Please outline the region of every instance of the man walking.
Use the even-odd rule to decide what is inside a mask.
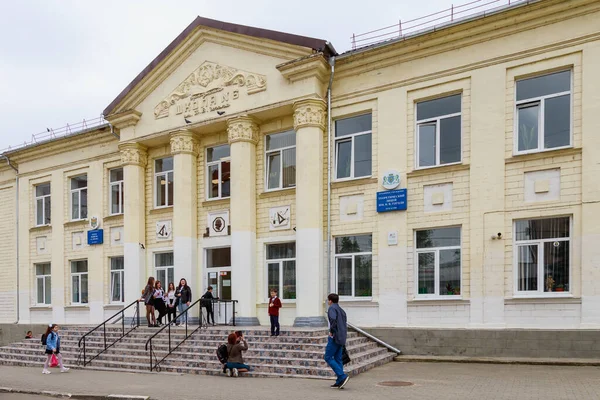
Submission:
[[[324,359],[337,376],[337,381],[330,387],[333,388],[343,389],[349,380],[349,376],[343,372],[342,352],[346,342],[347,332],[347,321],[346,314],[342,308],[338,305],[339,296],[333,293],[328,295],[328,303],[329,307],[327,312],[330,327],[328,341],[325,352]]]

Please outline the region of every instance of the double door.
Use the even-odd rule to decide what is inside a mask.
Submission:
[[[207,284],[213,287],[213,296],[217,297],[221,300],[232,300],[232,284],[231,267],[222,267],[218,268],[207,268]],[[216,324],[228,324],[233,315],[233,304],[230,302],[218,302],[213,305],[214,316]]]

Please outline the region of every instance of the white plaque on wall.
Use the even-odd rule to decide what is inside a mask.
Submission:
[[[209,237],[223,236],[228,236],[229,216],[229,210],[224,210],[226,211],[221,211],[208,213],[207,218],[207,223],[209,230]]]
[[[287,205],[287,206],[276,207],[269,209],[270,230],[283,230],[290,229],[291,223],[291,206]]]
[[[158,221],[156,224],[156,239],[159,240],[169,240],[171,239],[172,229],[172,222],[171,220],[168,220],[164,221]]]
[[[396,231],[391,231],[389,232],[388,233],[388,246],[394,246],[398,244],[398,232]]]

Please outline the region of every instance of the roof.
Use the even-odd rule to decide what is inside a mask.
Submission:
[[[116,107],[133,89],[138,84],[180,44],[195,30],[199,27],[206,27],[238,34],[277,41],[289,44],[308,48],[325,53],[326,56],[335,55],[337,54],[332,45],[326,40],[297,35],[276,31],[236,24],[205,18],[199,16],[180,34],[149,64],[137,75],[134,79],[106,108],[103,112],[104,117],[110,114]]]

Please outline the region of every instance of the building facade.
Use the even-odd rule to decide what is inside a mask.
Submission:
[[[103,111],[109,124],[4,154],[0,168],[1,298],[0,321],[9,322],[98,323],[138,298],[148,275],[167,283],[187,278],[196,300],[211,284],[222,299],[235,299],[238,323],[267,323],[268,288],[277,287],[283,301],[283,324],[322,325],[327,292],[338,292],[350,322],[367,327],[542,328],[600,328],[600,65],[600,0],[544,0],[505,8],[489,15],[454,23],[442,29],[339,54],[326,41],[197,18]]]

